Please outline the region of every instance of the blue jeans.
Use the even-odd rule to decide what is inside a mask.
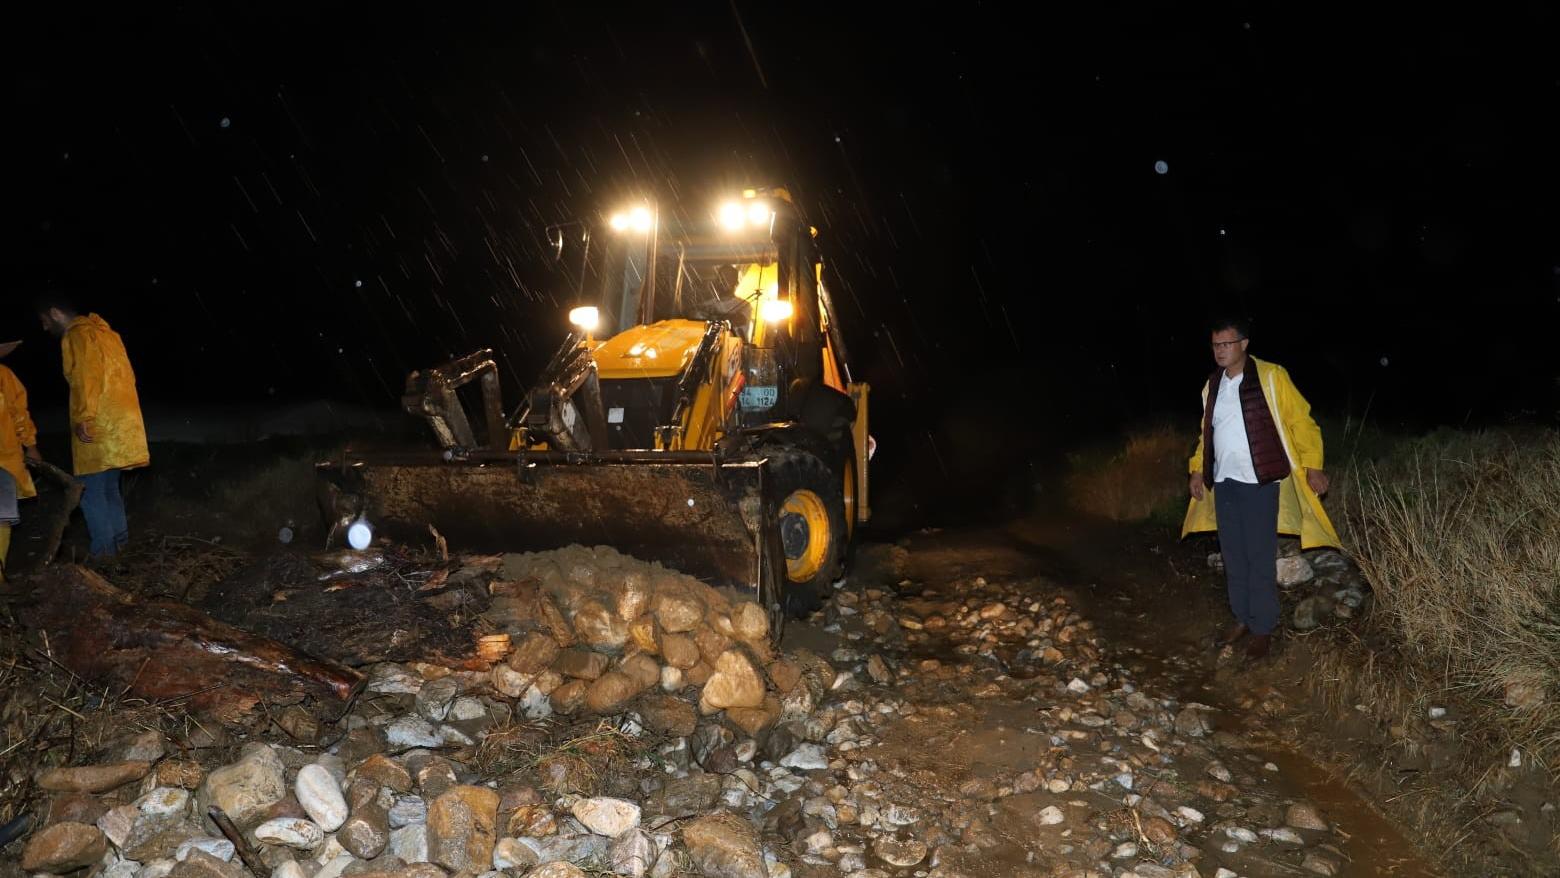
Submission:
[[[111,469],[106,471],[80,477],[84,487],[81,503],[81,508],[87,523],[90,537],[90,553],[94,556],[112,556],[128,542],[128,526],[122,497],[120,493],[120,469]]]
[[[1214,492],[1219,541],[1225,568],[1229,601],[1234,616],[1256,635],[1271,634],[1278,625],[1281,608],[1276,581],[1277,539],[1277,524],[1279,501],[1279,482],[1259,485],[1227,480],[1218,483]]]

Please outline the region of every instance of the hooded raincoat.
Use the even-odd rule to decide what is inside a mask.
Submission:
[[[1324,469],[1323,443],[1320,429],[1310,415],[1310,406],[1297,389],[1284,367],[1252,358],[1248,359],[1248,368],[1253,370],[1259,381],[1291,466],[1291,474],[1280,482],[1279,497],[1278,533],[1298,536],[1304,549],[1324,546],[1341,547],[1341,542],[1321,502],[1304,477],[1306,469]],[[1182,537],[1195,532],[1217,531],[1217,524],[1213,492],[1209,490],[1202,500],[1192,499],[1183,524]],[[1189,463],[1189,474],[1202,473],[1204,450],[1200,431],[1197,448]],[[1207,387],[1205,383],[1202,396],[1205,411],[1207,401]]]
[[[149,464],[147,441],[132,369],[121,339],[99,315],[91,314],[74,319],[61,339],[64,373],[70,388],[70,413],[74,470],[78,477],[110,470],[140,467]],[[75,434],[75,427],[85,425],[93,437],[93,443],[83,443]]]
[[[24,449],[36,444],[36,428],[29,415],[26,390],[14,373],[4,365],[0,365],[0,467],[15,479],[18,500],[36,496],[36,489],[24,461]]]

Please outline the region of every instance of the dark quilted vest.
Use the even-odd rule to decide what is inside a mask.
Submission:
[[[1238,390],[1254,470],[1260,484],[1278,481],[1290,475],[1291,465],[1265,397],[1255,360],[1248,359],[1243,379]],[[1214,448],[1212,419],[1223,369],[1216,369],[1208,379],[1203,428],[1203,481],[1206,487],[1213,488]]]

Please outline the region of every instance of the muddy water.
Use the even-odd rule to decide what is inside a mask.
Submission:
[[[1096,622],[1123,649],[1118,658],[1132,658],[1127,663],[1146,690],[1174,696],[1184,702],[1199,702],[1218,709],[1216,727],[1247,736],[1249,747],[1241,753],[1278,768],[1273,774],[1290,797],[1311,801],[1326,818],[1340,827],[1344,840],[1339,846],[1348,858],[1342,876],[1393,876],[1397,878],[1437,878],[1443,874],[1432,867],[1400,830],[1377,811],[1332,770],[1261,727],[1237,722],[1252,713],[1252,708],[1242,705],[1229,680],[1232,670],[1216,673],[1209,665],[1213,656],[1193,652],[1194,646],[1184,645],[1168,657],[1155,653],[1153,644],[1145,644],[1141,626],[1125,626],[1118,612],[1097,615]],[[1244,854],[1222,855],[1228,868],[1247,874],[1241,867]]]
[[[1332,771],[1314,761],[1292,743],[1272,735],[1240,704],[1238,679],[1216,677],[1213,655],[1203,652],[1202,637],[1222,620],[1215,602],[1203,594],[1189,594],[1153,545],[1144,543],[1140,532],[1103,525],[1081,525],[1071,519],[1035,520],[1003,530],[949,532],[925,535],[911,540],[912,568],[919,579],[982,575],[993,577],[1042,577],[1078,596],[1080,611],[1097,624],[1116,660],[1130,668],[1146,692],[1217,707],[1220,727],[1248,739],[1242,753],[1278,767],[1278,772],[1264,771],[1273,791],[1287,798],[1311,800],[1341,831],[1336,842],[1346,859],[1340,876],[1441,876],[1402,833]],[[1250,849],[1234,856],[1213,849],[1204,864],[1220,863],[1242,875],[1272,875],[1279,864],[1254,858]]]
[[[1429,866],[1405,837],[1334,774],[1291,749],[1285,748],[1258,749],[1253,752],[1277,765],[1283,777],[1299,786],[1304,795],[1344,828],[1350,837],[1342,849],[1352,858],[1344,873],[1353,876],[1398,876],[1402,878],[1432,878],[1441,874]]]

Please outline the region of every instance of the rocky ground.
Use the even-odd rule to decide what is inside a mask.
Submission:
[[[1179,695],[1164,673],[1139,675],[1136,648],[1109,642],[1069,595],[1037,575],[968,576],[971,565],[1002,571],[1004,564],[969,565],[970,552],[956,552],[953,566],[905,553],[896,567],[933,574],[937,581],[906,578],[889,587],[841,591],[827,611],[824,630],[844,642],[830,657],[871,680],[893,709],[873,711],[872,733],[855,742],[881,770],[879,784],[896,798],[920,801],[923,812],[913,835],[931,851],[922,865],[942,874],[1205,875],[1370,874],[1352,870],[1351,828],[1337,823],[1249,739],[1228,708]],[[879,833],[833,829],[870,847]],[[837,846],[813,853],[840,866]]]
[[[1281,693],[1216,697],[1217,661],[1124,635],[1142,613],[1101,599],[1083,581],[1059,582],[1044,546],[985,536],[973,542],[924,533],[895,546],[868,547],[819,615],[791,626],[775,651],[762,611],[685,577],[602,550],[466,559],[410,581],[345,564],[313,587],[343,591],[395,587],[462,628],[469,650],[452,659],[447,639],[409,631],[407,643],[439,643],[431,661],[381,661],[365,666],[366,688],[340,717],[321,704],[266,705],[246,723],[140,722],[34,775],[33,832],[4,851],[12,871],[142,878],[272,875],[278,878],[491,874],[561,878],[612,873],[637,878],[696,872],[714,878],[923,878],[988,875],[1171,876],[1432,874],[1392,830],[1261,733]],[[304,585],[265,601],[302,605]],[[1191,628],[1168,609],[1166,624]]]

